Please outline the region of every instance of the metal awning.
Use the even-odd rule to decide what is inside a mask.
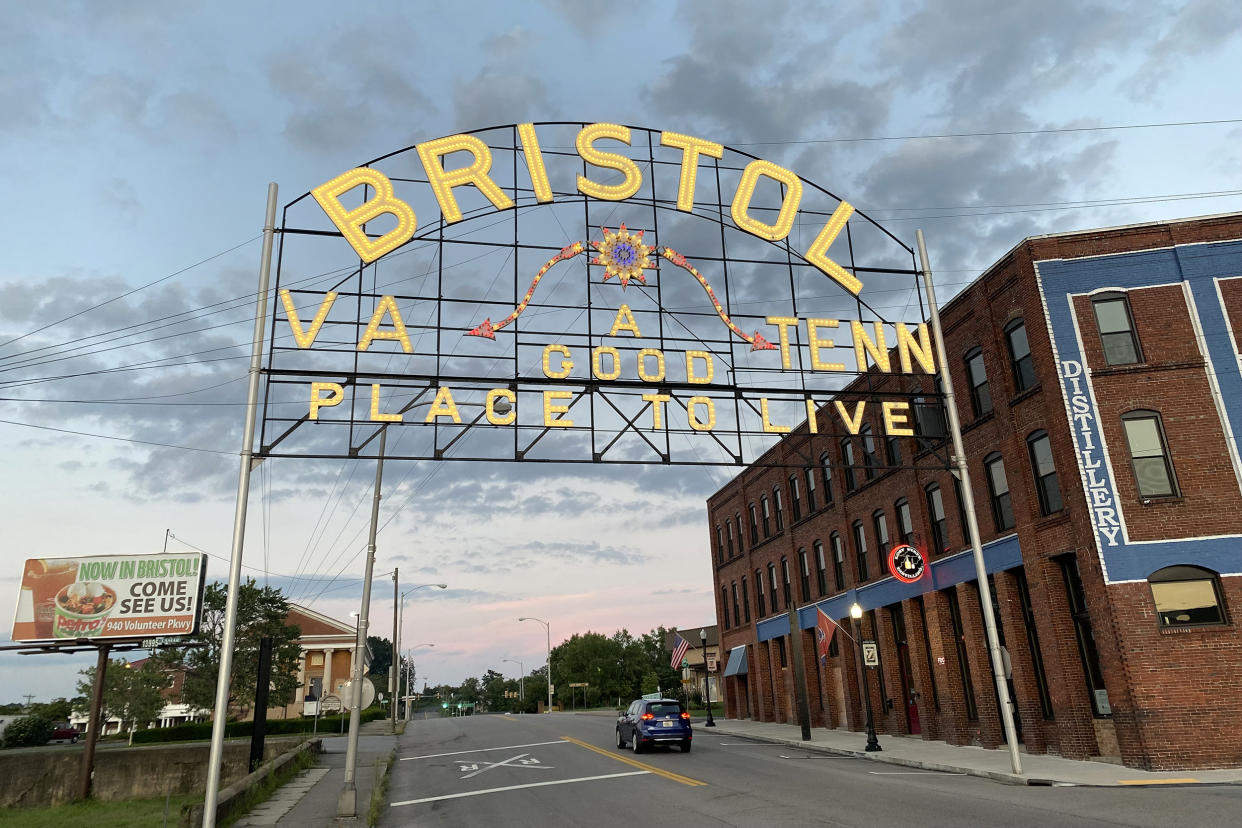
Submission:
[[[746,648],[745,645],[733,648],[730,652],[727,664],[724,673],[724,677],[728,677],[738,675],[746,675],[748,671],[746,655]]]

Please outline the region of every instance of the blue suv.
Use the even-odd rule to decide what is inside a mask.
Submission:
[[[635,754],[642,752],[648,746],[659,744],[671,745],[675,743],[679,745],[682,752],[687,753],[691,751],[692,735],[690,715],[678,700],[672,699],[647,700],[641,699],[633,702],[617,720],[616,729],[617,748],[625,748],[629,742]]]

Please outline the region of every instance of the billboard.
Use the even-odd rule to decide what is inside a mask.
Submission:
[[[198,628],[207,556],[196,553],[37,559],[26,559],[12,635],[14,642],[59,641],[144,638],[192,635]]]

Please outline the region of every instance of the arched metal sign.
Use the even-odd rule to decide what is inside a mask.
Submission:
[[[758,463],[775,440],[794,429],[822,433],[813,411],[833,399],[831,433],[855,435],[866,421],[897,437],[915,434],[917,399],[933,394],[934,352],[922,314],[913,250],[847,202],[783,167],[699,137],[605,123],[530,123],[495,127],[423,142],[347,171],[286,205],[279,229],[279,252],[259,455],[334,458],[375,456],[377,428],[402,426],[385,451],[388,458],[729,465]]]

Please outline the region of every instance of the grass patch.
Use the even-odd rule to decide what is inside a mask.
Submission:
[[[389,784],[389,772],[396,753],[394,749],[385,760],[375,760],[375,779],[372,787],[368,812],[368,828],[375,828],[383,811]]]
[[[301,752],[292,760],[270,775],[261,783],[248,791],[238,802],[224,825],[230,825],[245,816],[252,808],[268,799],[274,791],[305,769],[316,763],[316,757],[308,750]]]
[[[157,798],[110,802],[100,802],[92,800],[61,805],[29,809],[0,809],[0,828],[64,828],[68,826],[90,826],[94,828],[163,828],[166,798]],[[169,826],[178,826],[181,806],[202,800],[200,795],[171,796],[167,808]]]

